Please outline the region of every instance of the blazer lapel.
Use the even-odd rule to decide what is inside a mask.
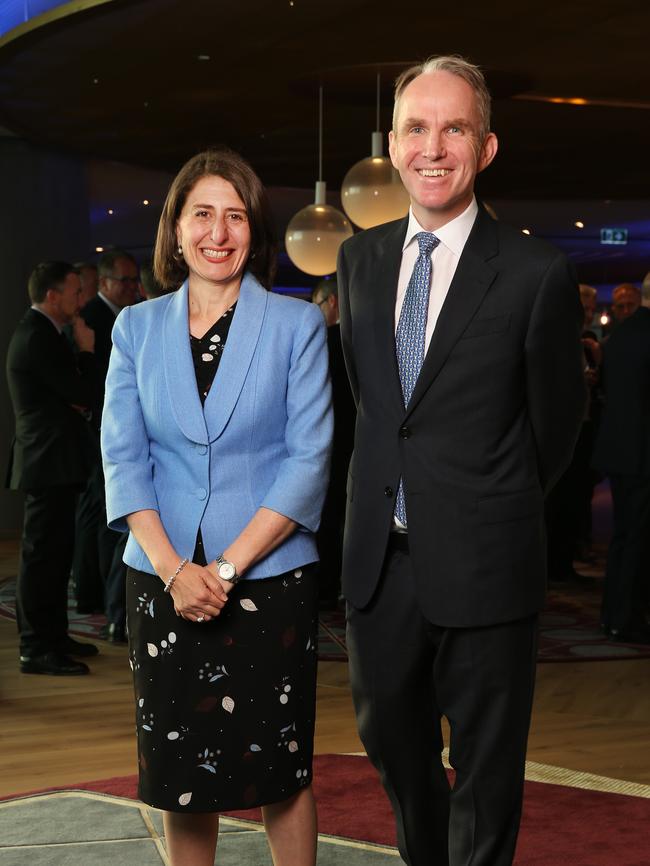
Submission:
[[[183,433],[192,442],[207,445],[208,439],[202,406],[199,397],[189,338],[188,301],[188,283],[186,280],[177,291],[166,309],[163,327],[163,350],[165,374],[171,407],[176,422]]]
[[[377,370],[378,378],[385,382],[390,398],[401,413],[403,409],[403,398],[395,352],[395,309],[398,279],[402,256],[402,248],[408,225],[408,216],[390,227],[388,234],[376,239],[373,257],[374,273],[367,283],[371,288],[372,296],[369,300],[373,308],[374,336],[378,361]]]
[[[209,441],[213,441],[221,434],[231,415],[244,384],[258,342],[268,303],[268,293],[251,274],[246,273],[241,284],[240,293],[226,343],[213,384],[205,401],[204,409]]]
[[[411,413],[437,376],[454,346],[478,308],[498,272],[487,262],[499,252],[496,228],[492,219],[479,204],[479,212],[462,254],[437,322],[426,357],[407,409],[407,416]]]

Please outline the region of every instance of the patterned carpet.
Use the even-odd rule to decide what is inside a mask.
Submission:
[[[0,865],[5,866],[114,866],[156,866],[167,864],[161,814],[136,800],[136,777],[129,776],[84,783],[77,786],[7,798],[0,805]],[[646,866],[650,861],[650,842],[647,831],[650,820],[650,787],[531,762],[527,763],[523,819],[514,866]],[[318,858],[319,866],[387,866],[401,862],[395,849],[395,828],[389,805],[377,775],[364,755],[317,755],[314,762],[314,793],[318,804],[320,836]],[[217,854],[219,866],[271,866],[271,859],[261,827],[259,809],[229,814],[221,819],[223,833]]]
[[[347,654],[345,646],[345,618],[343,612],[325,612],[320,615],[319,630],[319,659],[347,661]],[[69,596],[68,609],[68,616],[70,627],[70,633],[76,636],[93,640],[98,640],[100,630],[106,621],[104,615],[84,615],[76,613],[76,607],[71,587]],[[10,578],[0,584],[0,616],[15,620],[16,616],[15,590],[16,586],[15,578]]]
[[[538,655],[539,662],[595,661],[646,658],[650,657],[650,646],[644,646],[611,642],[599,629],[599,613],[603,574],[602,550],[593,566],[581,566],[581,572],[594,578],[593,584],[568,585],[550,590],[547,606],[541,617],[540,641]],[[324,661],[347,661],[344,611],[322,611],[319,616],[319,658]],[[77,613],[71,595],[68,613],[71,633],[84,638],[97,639],[105,618],[101,615],[81,615]],[[15,579],[9,579],[0,584],[0,615],[15,620]]]

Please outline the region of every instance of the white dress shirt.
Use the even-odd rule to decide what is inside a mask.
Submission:
[[[478,206],[474,197],[465,211],[445,225],[433,232],[440,242],[431,254],[432,272],[425,336],[425,354],[428,349],[440,313],[456,270],[461,255],[468,238],[478,212]],[[395,332],[396,332],[406,292],[419,252],[419,247],[415,235],[426,230],[420,225],[410,207],[409,212],[409,222],[403,246],[402,258],[398,280],[395,314]],[[393,531],[406,532],[408,528],[394,515]]]
[[[432,273],[425,338],[425,353],[428,349],[438,317],[446,297],[463,250],[478,212],[478,206],[474,197],[465,211],[433,233],[441,241],[431,254],[432,266]],[[419,247],[415,235],[426,230],[420,226],[411,209],[409,209],[409,222],[404,242],[398,282],[395,312],[395,332],[396,332],[406,292],[419,252]]]
[[[51,322],[56,329],[59,334],[63,333],[62,326],[39,306],[36,304],[32,304],[30,309],[37,311]]]
[[[121,311],[122,308],[118,306],[111,301],[104,295],[103,295],[101,291],[98,291],[98,296],[109,308],[113,313],[116,318]]]

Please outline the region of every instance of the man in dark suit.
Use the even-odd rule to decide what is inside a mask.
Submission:
[[[512,862],[520,819],[526,747],[533,692],[538,614],[545,597],[544,496],[568,463],[584,411],[585,393],[580,335],[582,316],[575,279],[562,253],[492,219],[473,197],[475,176],[494,159],[498,143],[489,126],[490,99],[480,70],[459,58],[434,58],[399,77],[389,153],[412,199],[409,217],[358,234],[341,247],[338,275],[343,347],[358,412],[354,452],[350,469],[343,561],[343,591],[348,601],[348,635],[353,693],[362,740],[381,777],[396,814],[400,854],[410,866],[505,866]],[[443,714],[451,727],[450,761],[457,773],[451,793],[441,760]]]
[[[88,667],[70,656],[91,656],[98,651],[93,645],[80,643],[67,635],[67,589],[73,552],[75,504],[89,471],[86,428],[96,397],[97,380],[94,359],[94,334],[78,316],[80,280],[72,265],[62,262],[46,262],[38,265],[30,276],[28,288],[32,305],[16,328],[9,345],[7,360],[7,377],[16,420],[16,431],[9,471],[9,487],[25,492],[24,526],[17,589],[17,614],[20,637],[20,668],[25,673],[70,675],[88,673]],[[72,324],[74,338],[79,350],[76,358],[62,330],[66,324]]]
[[[342,542],[346,481],[349,461],[352,452],[356,412],[345,367],[341,343],[337,284],[335,279],[323,279],[317,284],[312,293],[312,302],[318,305],[326,321],[330,375],[332,386],[334,417],[334,432],[329,485],[317,537],[319,557],[319,599],[322,608],[337,608],[341,586]]]
[[[650,630],[645,617],[650,575],[650,298],[644,298],[643,306],[620,322],[604,345],[603,354],[602,379],[605,395],[605,404],[593,456],[594,466],[609,476],[613,503],[614,533],[609,545],[601,620],[613,640],[646,644],[650,644]]]
[[[121,250],[114,250],[103,255],[98,264],[99,290],[96,296],[86,304],[80,315],[95,334],[95,353],[101,385],[94,411],[93,466],[89,481],[80,499],[77,514],[77,540],[74,559],[74,571],[77,587],[78,608],[87,612],[99,606],[105,607],[108,621],[104,636],[117,643],[125,639],[125,613],[124,592],[125,568],[122,559],[126,539],[107,527],[105,503],[104,482],[99,444],[99,425],[103,407],[104,387],[112,346],[111,334],[116,317],[123,307],[133,305],[138,298],[139,272],[137,264],[131,255]],[[98,595],[100,588],[104,595],[103,601]]]

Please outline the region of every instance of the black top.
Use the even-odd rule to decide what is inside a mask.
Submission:
[[[215,377],[225,345],[236,306],[236,301],[206,332],[201,338],[190,335],[190,343],[193,359],[197,385],[202,405],[204,404]],[[202,565],[207,564],[204,549],[201,532],[199,527],[193,558],[193,562]]]
[[[202,405],[203,405],[215,377],[225,345],[236,306],[236,302],[206,331],[203,337],[199,338],[190,335],[190,342],[198,390]]]

